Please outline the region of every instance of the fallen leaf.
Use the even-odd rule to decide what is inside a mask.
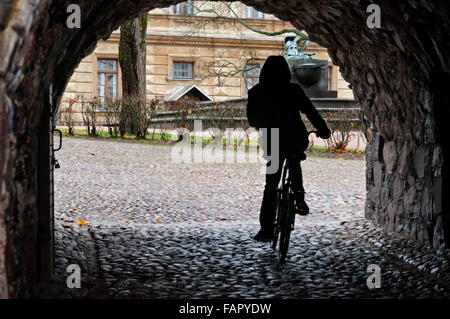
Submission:
[[[77,225],[82,226],[88,226],[88,222],[87,224],[86,220],[77,220],[76,223]]]

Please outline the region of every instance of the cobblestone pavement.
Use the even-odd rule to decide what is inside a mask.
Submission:
[[[438,251],[397,235],[384,232],[363,217],[365,193],[365,162],[361,160],[345,160],[310,157],[303,163],[305,186],[311,211],[310,216],[297,217],[286,264],[278,263],[277,252],[267,245],[251,240],[258,229],[258,218],[264,179],[258,164],[175,164],[170,159],[170,146],[148,145],[66,138],[62,150],[56,154],[62,167],[55,172],[55,284],[52,291],[59,297],[178,298],[228,298],[232,297],[257,298],[350,298],[448,298],[450,291],[449,250]],[[66,289],[66,266],[76,263],[81,266],[82,289]],[[381,267],[381,288],[372,290],[367,287],[367,268],[371,263]],[[83,227],[74,223],[78,220],[87,220],[88,226]]]

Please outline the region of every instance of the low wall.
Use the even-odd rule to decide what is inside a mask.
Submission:
[[[199,102],[198,105],[202,110],[219,109],[226,109],[228,108],[242,110],[242,116],[236,117],[234,118],[233,122],[240,127],[248,126],[245,115],[245,111],[247,103],[247,98],[240,98],[242,99],[237,99],[221,101],[203,102]],[[316,98],[310,98],[312,104],[317,108],[320,113],[338,111],[344,109],[359,109],[356,103],[353,99]],[[161,109],[152,121],[154,123],[163,128],[175,128],[177,124],[172,124],[179,119],[180,110],[170,110],[172,103],[166,103]],[[74,110],[72,114],[75,125],[79,126],[84,125],[81,113],[81,108],[79,101],[74,105]],[[102,125],[106,123],[104,114],[106,113],[100,110],[97,112],[98,120],[98,124]],[[59,125],[66,125],[64,118],[67,113],[60,110],[57,123]],[[193,115],[186,115],[186,119],[192,120],[195,119],[202,119],[201,117]],[[359,119],[355,119],[355,121],[359,121]]]

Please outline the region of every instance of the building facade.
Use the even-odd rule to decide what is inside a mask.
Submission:
[[[229,8],[226,4],[206,1],[188,1],[168,8],[153,10],[149,12],[146,36],[146,83],[148,99],[158,98],[166,100],[180,99],[191,94],[203,100],[221,101],[246,97],[247,90],[257,83],[260,68],[268,56],[285,53],[284,44],[285,35],[269,36],[265,34],[293,28],[289,23],[282,21],[271,15],[260,12],[239,2],[233,2]],[[99,41],[94,52],[83,59],[75,71],[68,84],[62,100],[62,108],[78,96],[119,99],[122,91],[121,72],[118,60],[118,51],[120,31],[116,30],[106,41]],[[329,89],[338,92],[338,98],[353,98],[353,94],[347,83],[342,77],[337,66],[333,65],[326,49],[314,43],[310,43],[305,53],[314,54],[315,58],[329,61]],[[249,27],[259,31],[255,32],[245,27],[235,19],[231,20],[219,17],[234,15]]]

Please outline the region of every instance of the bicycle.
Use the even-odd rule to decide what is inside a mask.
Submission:
[[[275,249],[279,238],[279,254],[280,262],[283,263],[286,257],[289,245],[290,235],[294,228],[295,220],[294,195],[294,190],[291,182],[288,176],[289,169],[294,161],[301,161],[306,159],[306,155],[304,153],[302,156],[294,155],[287,158],[284,162],[282,177],[280,185],[277,189],[276,210],[274,221],[274,232],[272,242],[272,248]],[[300,180],[301,190],[304,194],[301,165],[300,166]],[[308,131],[308,137],[311,133],[315,133],[318,137],[318,131]]]

